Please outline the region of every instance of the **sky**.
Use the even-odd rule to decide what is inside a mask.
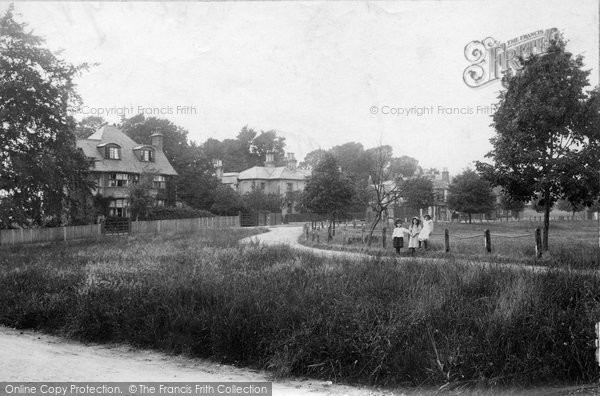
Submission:
[[[259,131],[275,130],[287,139],[287,147],[300,161],[309,151],[355,141],[368,148],[383,144],[392,145],[395,156],[409,155],[417,159],[422,167],[448,168],[453,175],[473,165],[492,149],[489,140],[494,134],[490,113],[502,86],[498,81],[473,89],[463,82],[463,72],[471,63],[464,57],[467,43],[491,37],[502,42],[539,30],[557,27],[569,41],[567,47],[572,53],[584,55],[585,68],[591,71],[590,84],[598,85],[599,20],[598,0],[561,1],[449,0],[445,1],[225,2],[20,2],[14,5],[19,20],[27,23],[34,33],[46,38],[46,46],[71,63],[96,64],[76,80],[83,105],[76,117],[101,114],[110,122],[118,122],[122,113],[128,118],[139,113],[168,119],[189,131],[189,138],[200,144],[209,138],[234,138],[245,124]],[[6,9],[9,3],[0,3],[0,10]]]

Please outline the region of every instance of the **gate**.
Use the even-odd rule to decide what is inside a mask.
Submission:
[[[129,234],[131,227],[131,222],[130,218],[110,217],[106,219],[104,225],[104,235],[120,235]]]

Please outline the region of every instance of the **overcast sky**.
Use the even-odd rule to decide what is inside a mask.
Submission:
[[[64,50],[61,56],[72,63],[99,63],[78,79],[78,90],[85,102],[80,117],[104,109],[125,111],[127,117],[159,107],[163,114],[153,114],[168,119],[188,130],[190,139],[200,143],[211,137],[219,139],[233,138],[244,124],[259,130],[274,129],[287,138],[289,148],[301,160],[308,151],[356,140],[369,148],[381,143],[393,146],[396,155],[412,155],[425,167],[449,168],[453,174],[462,170],[490,150],[489,139],[494,134],[485,107],[497,102],[499,81],[476,89],[466,86],[461,75],[469,64],[464,55],[465,44],[491,36],[501,42],[538,30],[556,27],[566,35],[569,51],[584,56],[592,85],[598,84],[598,1],[493,1],[301,2],[148,3],[144,2],[87,3],[59,2],[15,3],[15,9],[37,34],[45,37],[50,50]],[[426,114],[391,115],[391,108],[428,108]],[[116,116],[104,117],[114,123],[120,119]]]

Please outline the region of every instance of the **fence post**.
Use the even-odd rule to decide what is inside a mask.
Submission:
[[[489,229],[487,229],[484,231],[485,241],[485,245],[486,251],[487,253],[491,253],[491,237]]]
[[[449,231],[446,227],[444,234],[445,247],[445,251],[447,254],[450,250],[450,242]]]
[[[540,227],[537,227],[535,231],[535,245],[536,257],[541,259],[542,255],[542,242],[541,231]]]

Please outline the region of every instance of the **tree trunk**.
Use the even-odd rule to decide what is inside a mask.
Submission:
[[[469,224],[471,224],[472,220],[472,214],[470,213],[468,214],[469,218]]]
[[[370,228],[368,239],[368,246],[370,249],[372,241],[372,236],[377,224],[378,224],[381,219],[382,213],[383,212],[377,212],[377,213]]]
[[[542,247],[543,251],[548,251],[548,241],[549,221],[551,208],[550,195],[550,191],[546,190],[544,193],[544,199],[545,203],[544,208],[544,220],[542,240]]]

